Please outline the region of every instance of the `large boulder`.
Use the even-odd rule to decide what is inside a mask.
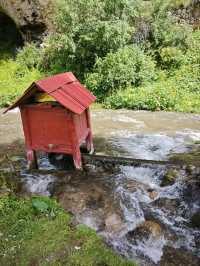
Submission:
[[[52,26],[51,20],[51,16],[53,12],[53,7],[52,0],[0,0],[0,13],[5,14],[13,20],[16,26],[21,34],[24,41],[41,40],[44,34],[45,35]]]
[[[165,246],[162,258],[159,265],[162,266],[195,266],[200,265],[200,258],[199,258],[196,256],[195,256],[190,252],[180,248],[181,249],[177,249],[173,247]]]

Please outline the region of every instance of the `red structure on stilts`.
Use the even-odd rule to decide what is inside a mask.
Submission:
[[[81,84],[71,72],[60,74],[41,80],[32,83],[32,84],[17,101],[4,112],[6,112],[16,107],[20,108],[24,132],[28,164],[37,167],[36,151],[44,151],[48,153],[58,153],[69,154],[73,156],[74,164],[76,168],[82,168],[80,148],[82,143],[86,142],[86,146],[89,153],[93,151],[93,143],[89,107],[97,98]],[[38,102],[37,99],[41,99],[47,97],[47,101]]]

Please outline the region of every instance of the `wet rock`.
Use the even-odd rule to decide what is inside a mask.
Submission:
[[[126,185],[126,189],[131,192],[136,192],[138,188],[138,183],[137,182],[133,180],[129,180]]]
[[[179,163],[187,165],[194,165],[198,167],[200,166],[200,149],[199,145],[198,145],[194,147],[192,146],[187,147],[189,148],[188,152],[182,153],[176,153],[170,156],[169,160],[173,162]]]
[[[156,197],[157,199],[158,193],[158,192],[152,189],[149,189],[148,192],[149,196],[153,201]]]
[[[200,259],[191,254],[191,253],[181,249],[176,249],[172,247],[166,246],[164,249],[163,255],[162,257],[159,265],[162,266],[199,266],[200,264]]]
[[[121,218],[118,214],[114,213],[110,213],[112,214],[109,214],[105,220],[105,227],[106,231],[114,233],[115,232],[117,232],[121,231],[124,226]]]
[[[157,207],[161,209],[167,209],[172,212],[175,212],[180,205],[179,199],[162,198],[161,198],[156,199],[153,203],[152,202],[153,207]]]
[[[174,218],[179,216],[180,217],[184,218],[188,218],[189,212],[188,214],[187,204],[186,206],[181,198],[169,199],[171,198],[157,198],[149,205],[149,209],[147,206],[144,211],[145,213],[145,218],[147,219],[151,219],[156,220],[166,228],[170,228],[170,225],[166,223],[163,223],[163,218],[161,214],[162,213],[168,217],[167,219],[171,220],[174,223],[176,223],[175,219]],[[179,223],[177,222],[177,226],[178,226]]]
[[[196,234],[194,238],[195,242],[195,246],[198,247],[200,247],[200,232],[197,233],[199,234]]]
[[[200,228],[200,210],[194,214],[191,218],[191,225],[195,228]]]
[[[190,181],[191,182],[186,182],[184,186],[183,195],[184,201],[191,206],[193,206],[195,203],[198,207],[200,203],[200,197],[199,199],[200,191],[200,184],[197,180],[196,182],[196,178],[195,178]]]
[[[161,226],[157,223],[153,221],[149,220],[145,221],[135,229],[135,230],[128,233],[128,237],[140,240],[149,239],[151,237],[155,239],[157,239],[161,237],[162,235],[162,230]]]
[[[161,185],[161,187],[172,185],[175,183],[176,179],[178,176],[178,174],[176,170],[171,169],[169,170],[168,170],[166,174],[164,176],[160,185]]]
[[[105,187],[101,184],[89,183],[88,185],[88,180],[79,180],[79,182],[74,180],[69,184],[65,184],[62,188],[62,189],[57,196],[62,205],[66,210],[71,212],[76,215],[76,214],[80,214],[86,210],[99,211],[103,211],[104,214],[109,213],[113,207],[113,201],[112,197],[109,192],[107,192]],[[55,195],[56,197],[56,192]]]
[[[192,165],[187,165],[185,171],[186,169],[186,173],[190,175],[194,175],[193,174],[195,171],[196,167]]]

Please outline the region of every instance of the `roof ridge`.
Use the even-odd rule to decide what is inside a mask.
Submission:
[[[21,105],[26,104],[28,98],[32,96],[36,92],[35,89],[45,92],[59,102],[66,108],[73,112],[73,113],[80,114],[87,108],[88,108],[91,103],[95,101],[96,97],[74,76],[72,72],[68,72],[70,73],[68,80],[66,75],[63,79],[57,79],[48,80],[48,82],[45,82],[45,79],[38,81],[34,81],[17,101],[10,106],[6,111],[7,111]],[[68,73],[63,73],[64,75]]]

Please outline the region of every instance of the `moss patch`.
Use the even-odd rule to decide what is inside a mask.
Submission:
[[[189,152],[177,154],[173,154],[169,159],[170,161],[175,162],[179,162],[185,164],[193,164],[199,166],[200,166],[200,147],[196,147],[196,148]]]
[[[168,170],[166,174],[165,174],[161,183],[162,188],[164,186],[174,185],[172,184],[174,184],[177,177],[177,171],[173,170],[174,169],[169,169],[171,170]]]

